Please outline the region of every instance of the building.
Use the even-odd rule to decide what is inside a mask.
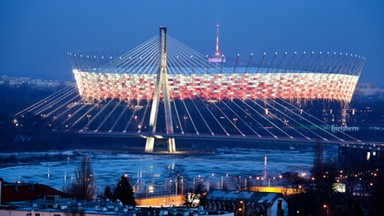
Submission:
[[[10,77],[3,75],[0,79],[0,86],[3,85],[7,85],[7,86],[15,88],[19,88],[24,86],[29,87],[33,89],[45,90],[50,89],[55,89],[60,88],[61,84],[58,80],[53,80],[33,79],[29,77]]]
[[[232,211],[236,212],[236,215],[244,215],[255,216],[259,215],[268,216],[283,216],[288,215],[288,205],[285,199],[280,194],[276,193],[269,193],[248,191],[226,190],[210,190],[206,196],[207,209],[214,210],[219,210]]]
[[[72,199],[64,198],[57,196],[47,196],[42,199],[37,199],[32,202],[19,202],[12,205],[0,206],[0,215],[19,216],[59,216],[76,215],[78,214],[88,216],[124,215],[129,216],[148,215],[159,216],[164,215],[187,216],[209,215],[220,216],[234,216],[233,212],[220,211],[216,210],[205,210],[202,208],[168,207],[144,207],[124,206],[120,201],[116,201],[84,202],[80,202]]]
[[[384,97],[384,89],[374,85],[373,83],[358,83],[356,87],[355,94],[354,96],[360,98],[371,98],[375,97],[380,98]]]
[[[168,196],[158,196],[147,198],[140,198],[136,197],[135,200],[137,206],[147,207],[152,206],[152,207],[169,206],[181,206],[185,203],[184,198],[185,200],[185,196],[183,195],[170,195]]]
[[[60,191],[43,184],[25,183],[16,183],[0,182],[2,186],[0,192],[0,199],[1,197],[0,203],[4,203],[21,201],[34,200],[50,195],[54,195],[63,197],[67,197],[68,195]]]

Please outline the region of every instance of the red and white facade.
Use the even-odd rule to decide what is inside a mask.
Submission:
[[[292,71],[284,73],[269,73],[215,74],[168,74],[169,90],[171,99],[193,99],[200,98],[206,100],[237,99],[262,99],[266,98],[295,99],[316,99],[337,100],[346,102],[350,102],[354,92],[359,76],[355,75],[324,73],[308,72],[309,73]],[[114,98],[124,100],[151,100],[153,96],[156,79],[156,74],[135,74],[86,72],[75,69],[73,71],[80,94],[83,98],[99,100]]]

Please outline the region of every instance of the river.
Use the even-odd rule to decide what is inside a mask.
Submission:
[[[179,174],[183,180],[183,190],[187,190],[197,181],[205,180],[210,182],[211,188],[216,184],[217,187],[224,182],[229,182],[228,178],[238,178],[240,182],[263,180],[270,182],[278,178],[281,173],[288,172],[296,172],[303,176],[308,176],[313,163],[314,152],[312,147],[298,149],[292,148],[288,150],[250,148],[225,148],[217,149],[216,154],[128,154],[104,153],[100,152],[96,153],[87,152],[82,154],[92,159],[93,173],[98,191],[102,191],[106,185],[115,185],[121,175],[127,174],[132,184],[136,185],[136,190],[141,193],[148,193],[148,188],[151,187],[151,193],[157,193],[168,190],[170,182],[172,182],[171,173]],[[11,166],[7,166],[0,168],[0,177],[9,182],[24,182],[46,184],[60,190],[70,183],[74,175],[75,169],[81,161],[81,157],[74,157],[71,152],[67,152],[68,157],[65,161],[51,162],[41,161],[29,164],[22,164]],[[337,154],[337,147],[330,147],[324,148],[324,154],[326,159],[336,158]]]

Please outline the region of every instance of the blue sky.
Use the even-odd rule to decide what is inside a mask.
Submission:
[[[157,33],[159,26],[167,26],[169,34],[204,54],[214,54],[216,23],[221,25],[220,51],[228,56],[235,56],[239,53],[245,56],[252,52],[259,55],[263,52],[323,51],[355,53],[366,57],[367,61],[361,76],[361,81],[374,83],[384,87],[384,5],[383,0],[324,0],[320,1],[300,0],[241,0],[210,0],[176,1],[172,0],[154,1],[143,0],[139,1],[117,0],[104,1],[56,0],[1,0],[0,5],[0,75],[17,76],[28,76],[36,78],[67,80],[73,79],[69,60],[67,56],[67,51],[92,50],[117,50],[124,51],[134,47]]]

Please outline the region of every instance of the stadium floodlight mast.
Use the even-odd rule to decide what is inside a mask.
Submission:
[[[152,153],[153,151],[155,139],[156,127],[159,109],[160,91],[162,91],[164,104],[165,116],[166,130],[167,134],[173,134],[172,114],[171,109],[169,93],[169,87],[167,73],[167,40],[166,27],[160,27],[159,48],[159,65],[156,79],[156,83],[152,103],[149,122],[149,133],[153,135],[146,138],[145,153]],[[168,152],[172,153],[176,151],[175,142],[175,138],[168,138]]]

